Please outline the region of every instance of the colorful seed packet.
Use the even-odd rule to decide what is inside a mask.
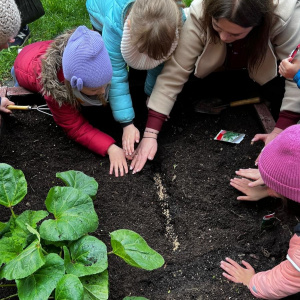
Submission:
[[[245,134],[238,133],[230,131],[224,130],[220,130],[220,131],[216,136],[214,139],[215,140],[221,141],[238,144],[244,139],[245,135]]]

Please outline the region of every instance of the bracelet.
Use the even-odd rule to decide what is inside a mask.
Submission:
[[[143,136],[143,138],[151,138],[157,140],[157,138],[153,137],[147,137]]]
[[[145,130],[144,132],[150,133],[158,135],[158,133],[151,131],[149,131]]]

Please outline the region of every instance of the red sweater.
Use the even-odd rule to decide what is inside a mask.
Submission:
[[[68,136],[72,139],[96,153],[103,156],[107,154],[108,149],[115,141],[113,138],[94,127],[84,118],[78,109],[68,104],[64,104],[59,107],[57,101],[50,96],[44,96],[44,97],[52,113],[55,122],[60,126],[61,126]],[[14,65],[16,77],[19,84],[23,87],[34,92],[41,93],[42,87],[38,77],[41,75],[41,59],[52,42],[53,41],[45,41],[41,42],[37,42],[24,47],[16,59]],[[63,83],[64,81],[63,71],[60,69],[57,74],[57,78],[58,82]]]

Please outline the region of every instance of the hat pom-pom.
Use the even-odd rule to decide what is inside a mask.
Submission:
[[[83,87],[83,82],[81,78],[77,78],[76,76],[72,76],[70,83],[72,87],[72,88],[76,88],[79,91],[81,91]]]

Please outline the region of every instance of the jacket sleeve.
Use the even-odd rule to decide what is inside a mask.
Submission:
[[[109,147],[115,142],[113,138],[97,129],[92,126],[82,115],[77,109],[67,104],[63,104],[60,108],[56,101],[53,98],[45,96],[45,99],[52,113],[54,120],[59,126],[63,128],[68,137],[94,152],[103,156],[105,156]]]
[[[294,50],[300,35],[300,25],[299,21],[300,17],[300,1],[282,1],[278,6],[278,11],[280,8],[280,14],[281,18],[276,22],[280,25],[280,30],[278,34],[279,29],[275,26],[271,33],[272,38],[271,41],[275,51],[278,60],[282,60],[288,57],[290,53]],[[300,103],[299,90],[297,86],[293,80],[285,79],[285,91],[280,110],[282,111],[285,110],[300,113]],[[281,25],[284,19],[285,24]],[[295,57],[299,59],[299,54]],[[288,13],[284,11],[288,11]]]
[[[109,93],[109,102],[113,113],[114,119],[118,122],[123,123],[127,123],[132,121],[135,116],[132,104],[132,101],[129,89],[128,76],[127,66],[122,56],[120,48],[122,32],[116,33],[117,28],[112,28],[113,24],[108,24],[103,27],[103,38],[110,57],[113,69],[113,74],[111,83],[111,87]]]
[[[300,237],[295,233],[291,240],[288,252],[287,259],[272,269],[268,271],[264,272],[260,272],[254,275],[251,280],[249,286],[250,291],[255,297],[265,299],[280,299],[293,294],[300,292]]]
[[[295,75],[293,79],[294,81],[297,85],[300,90],[300,69]]]

